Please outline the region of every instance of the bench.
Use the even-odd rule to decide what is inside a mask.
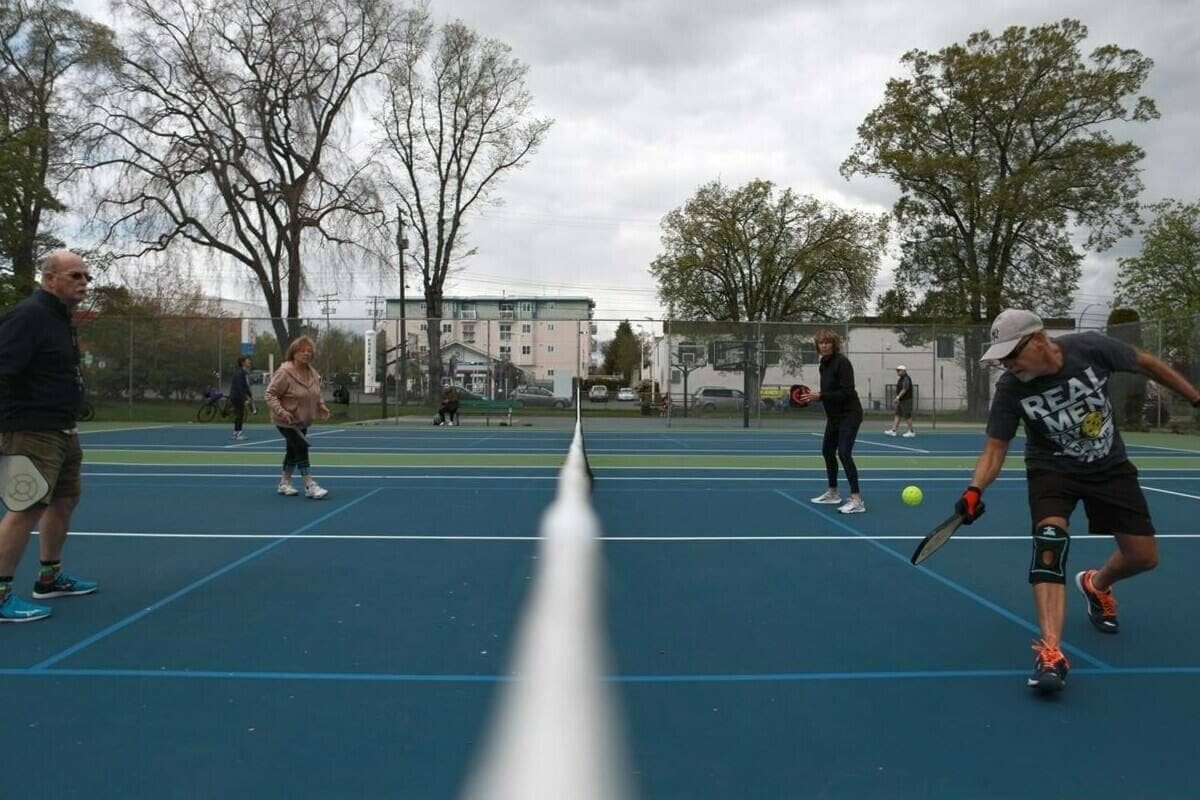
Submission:
[[[465,414],[473,416],[485,416],[486,424],[490,426],[491,416],[503,416],[507,418],[507,423],[511,425],[513,411],[519,411],[523,406],[523,402],[516,400],[499,399],[495,400],[480,399],[460,400],[458,411],[458,416]]]

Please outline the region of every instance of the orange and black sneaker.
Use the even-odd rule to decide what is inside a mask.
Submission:
[[[1032,646],[1036,654],[1034,670],[1027,680],[1028,686],[1041,692],[1054,692],[1061,691],[1065,686],[1065,679],[1069,669],[1069,664],[1065,656],[1059,648],[1050,646],[1041,641],[1035,641]]]
[[[1106,592],[1102,593],[1093,588],[1092,579],[1097,570],[1085,570],[1077,574],[1075,578],[1076,585],[1087,601],[1088,607],[1088,616],[1094,627],[1105,633],[1116,634],[1119,629],[1117,610],[1118,605],[1112,593],[1111,588]]]

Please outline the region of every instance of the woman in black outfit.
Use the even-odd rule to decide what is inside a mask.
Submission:
[[[808,401],[819,400],[823,403],[827,418],[822,447],[822,453],[825,461],[829,488],[820,496],[812,498],[812,502],[820,504],[841,504],[837,510],[842,514],[862,513],[866,511],[860,492],[857,468],[852,457],[852,451],[859,428],[863,420],[863,410],[855,388],[853,367],[850,361],[840,353],[840,339],[833,330],[824,329],[816,333],[815,342],[820,358],[820,391],[807,394]],[[850,500],[844,503],[837,489],[838,462],[840,458],[850,489]]]

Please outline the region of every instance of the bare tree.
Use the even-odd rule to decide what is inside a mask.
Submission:
[[[402,52],[403,14],[385,0],[122,0],[133,22],[121,79],[98,110],[93,163],[113,185],[99,205],[109,236],[131,238],[135,255],[191,246],[246,267],[261,291],[284,347],[299,332],[299,307],[305,285],[304,258],[314,248],[355,248],[355,229],[375,207],[371,183],[364,177],[365,158],[351,158],[354,101]]]
[[[436,30],[424,9],[411,15],[405,57],[389,71],[388,97],[379,120],[385,134],[380,148],[383,181],[394,192],[416,231],[417,246],[406,252],[421,272],[428,320],[442,318],[443,285],[452,265],[474,253],[465,248],[465,220],[470,209],[484,203],[506,172],[522,167],[543,141],[553,121],[531,116],[532,97],[525,85],[528,67],[511,55],[510,47],[496,40],[482,38],[458,21]],[[428,326],[431,387],[441,385],[440,325]]]
[[[63,6],[58,0],[0,0],[0,258],[11,267],[16,295],[23,296],[34,286],[35,263],[41,251],[62,245],[46,233],[44,224],[47,213],[66,211],[68,204],[55,195],[55,185],[63,175],[81,127],[78,97],[94,88],[100,76],[117,67],[117,52],[111,30]]]

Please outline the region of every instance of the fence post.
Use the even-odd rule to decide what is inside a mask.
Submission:
[[[133,409],[134,385],[134,332],[135,318],[129,317],[129,347],[128,372],[128,395],[127,404],[129,421],[133,421],[134,414]]]
[[[937,416],[938,396],[937,387],[937,349],[938,345],[936,329],[936,323],[931,323],[931,340],[933,345],[931,354],[932,390],[931,404],[932,410],[932,417],[931,428],[936,430],[937,424]]]

